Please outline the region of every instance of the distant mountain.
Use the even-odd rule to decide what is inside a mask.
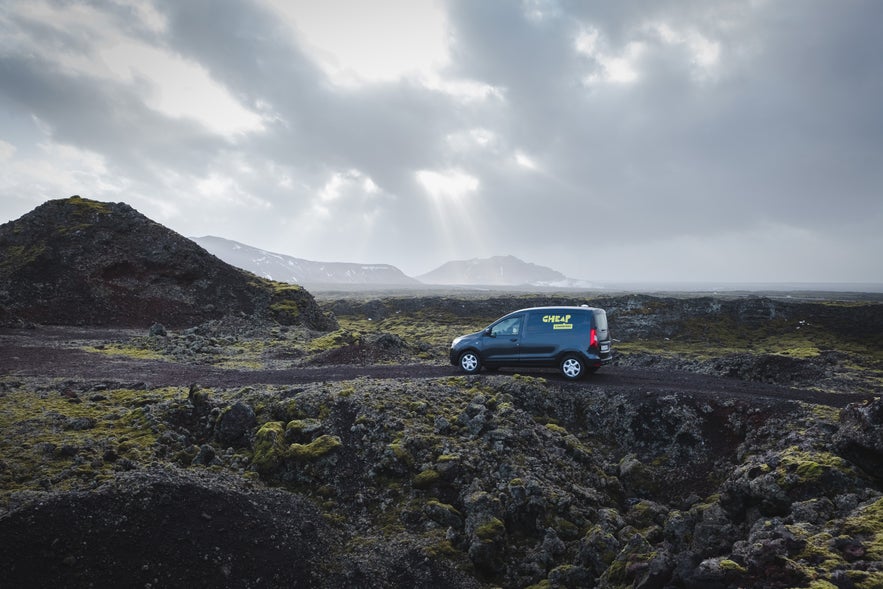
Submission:
[[[241,314],[272,319],[284,324],[301,324],[317,329],[336,329],[336,322],[322,313],[311,294],[302,288],[264,280],[220,260],[193,242],[142,215],[126,203],[107,203],[76,197],[48,201],[17,220],[0,225],[0,318],[5,322],[23,321],[47,324],[146,327],[157,321],[169,326],[193,326],[212,319]]]
[[[448,262],[430,272],[417,277],[421,282],[428,284],[487,286],[527,286],[572,287],[590,287],[589,283],[569,278],[559,272],[547,267],[523,261],[513,256],[494,256],[496,257]]]
[[[191,238],[201,246],[219,258],[232,265],[249,271],[259,276],[278,281],[307,285],[366,285],[389,286],[413,286],[420,285],[418,281],[405,275],[402,271],[392,265],[325,262],[316,262],[267,251],[234,241],[214,236]]]

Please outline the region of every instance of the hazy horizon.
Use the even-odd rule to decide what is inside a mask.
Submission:
[[[592,287],[564,287],[570,290],[590,289],[603,290],[622,288],[630,288],[643,290],[699,291],[703,292],[724,291],[818,291],[883,293],[883,283],[863,282],[821,282],[817,283],[797,282],[728,282],[714,281],[710,282],[696,281],[615,281],[593,280],[583,277],[568,276],[567,278],[592,282]],[[420,276],[433,271],[450,262],[468,262],[478,258],[459,260],[448,260],[438,266],[417,274],[403,273],[409,277],[419,280]],[[214,235],[188,236],[188,239],[197,240],[209,238],[226,240],[239,245],[250,247],[254,246]],[[366,265],[387,265],[396,266],[383,261],[369,262],[361,262],[349,260],[342,260],[330,263],[348,263]],[[443,288],[456,285],[433,284],[421,282],[413,287],[418,289],[436,287]],[[261,250],[268,254],[304,259],[284,252]],[[370,285],[353,285],[369,289],[374,286]],[[324,260],[306,260],[311,262],[328,263]],[[482,259],[507,256],[509,254],[502,254]],[[410,288],[404,285],[397,287],[403,290]],[[534,262],[518,259],[529,264]],[[507,288],[505,285],[494,288]],[[487,289],[493,285],[484,285]],[[552,271],[558,269],[551,266]]]

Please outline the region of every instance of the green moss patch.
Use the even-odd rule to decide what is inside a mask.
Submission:
[[[140,347],[132,345],[118,344],[108,344],[100,347],[88,346],[82,348],[84,351],[111,356],[116,356],[144,360],[167,360],[170,358],[159,351],[150,349],[145,347]]]
[[[422,471],[415,476],[413,480],[413,485],[417,488],[425,489],[430,487],[439,481],[440,477],[440,473],[432,469],[428,469]]]
[[[109,214],[110,210],[107,203],[83,198],[79,196],[73,196],[66,200],[68,204],[76,208],[79,214],[93,213],[102,214]]]
[[[46,245],[41,243],[30,245],[11,245],[4,248],[0,257],[0,272],[6,273],[10,273],[16,270],[34,262],[46,251]]]
[[[252,464],[257,471],[263,473],[271,472],[281,466],[285,458],[287,449],[285,441],[285,423],[278,421],[264,423],[256,432],[253,448]]]
[[[847,519],[845,523],[845,530],[849,533],[861,537],[866,551],[866,559],[875,561],[883,562],[883,497],[859,509],[855,515]]]
[[[339,437],[330,435],[323,435],[308,444],[291,444],[286,454],[286,456],[298,461],[309,461],[318,459],[328,454],[343,444]]]
[[[495,517],[491,517],[476,527],[474,531],[475,535],[480,539],[484,541],[493,541],[502,538],[505,534],[505,524],[499,519]]]
[[[831,470],[854,472],[852,466],[842,458],[829,452],[819,451],[808,451],[802,450],[795,446],[790,446],[781,455],[781,466],[786,473],[795,473],[799,478],[800,482],[815,482]]]
[[[49,489],[65,490],[87,487],[107,477],[120,468],[128,468],[155,460],[162,450],[158,440],[169,427],[152,417],[148,406],[184,398],[180,389],[168,388],[147,390],[111,389],[88,393],[76,393],[65,390],[19,387],[0,394],[0,464],[0,501],[14,491]]]

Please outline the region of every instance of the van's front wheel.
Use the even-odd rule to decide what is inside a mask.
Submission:
[[[473,374],[479,372],[481,365],[480,359],[475,352],[467,351],[460,355],[459,361],[459,365],[462,371],[469,374]]]
[[[565,378],[572,380],[580,379],[586,373],[584,362],[576,356],[571,355],[564,358],[560,367],[561,371]]]

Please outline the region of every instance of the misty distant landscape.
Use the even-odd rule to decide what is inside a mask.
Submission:
[[[505,256],[448,262],[432,271],[413,277],[406,276],[400,269],[388,264],[371,264],[311,261],[264,250],[219,237],[206,236],[193,238],[195,242],[227,263],[268,279],[303,285],[317,292],[329,290],[420,290],[450,287],[467,287],[502,290],[593,290],[613,292],[690,292],[795,293],[799,296],[811,296],[815,293],[883,293],[883,283],[687,283],[683,282],[629,283],[605,283],[567,277],[554,269],[523,261],[513,256]]]
[[[298,284],[321,290],[336,286],[353,286],[399,288],[415,288],[429,285],[448,286],[503,287],[593,288],[591,283],[566,277],[555,270],[520,260],[512,256],[498,256],[490,258],[448,262],[430,272],[411,278],[392,265],[382,264],[333,263],[310,261],[270,252],[219,237],[207,236],[192,239],[208,251],[228,263],[269,279]]]

